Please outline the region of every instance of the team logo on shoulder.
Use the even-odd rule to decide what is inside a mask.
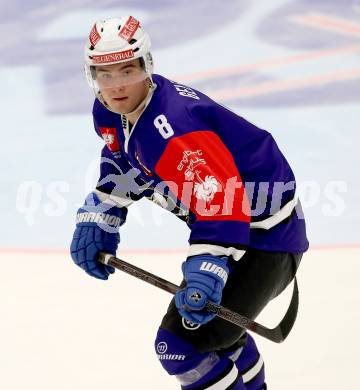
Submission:
[[[197,324],[187,320],[184,318],[182,318],[182,324],[185,329],[190,330],[194,330],[198,329],[201,325],[202,324]]]
[[[105,134],[104,133],[103,138],[105,142],[108,146],[112,145],[114,142],[115,138],[113,134]]]
[[[116,132],[116,128],[100,127],[100,131],[103,138],[110,151],[114,153],[115,152],[119,152],[120,148],[119,143]]]

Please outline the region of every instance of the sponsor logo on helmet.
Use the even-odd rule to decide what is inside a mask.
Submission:
[[[100,41],[101,37],[97,30],[96,25],[96,23],[95,23],[90,33],[89,38],[91,45],[94,46]]]
[[[101,55],[95,55],[92,57],[94,65],[95,64],[102,64],[116,62],[127,60],[128,60],[134,57],[134,53],[133,50],[129,49],[129,50],[107,54]]]
[[[120,29],[119,36],[121,37],[129,42],[132,38],[136,32],[139,27],[140,24],[138,20],[131,16],[130,16],[121,30]]]

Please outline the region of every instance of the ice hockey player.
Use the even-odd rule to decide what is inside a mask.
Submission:
[[[164,369],[177,378],[182,389],[216,389],[257,390],[266,388],[263,360],[252,337],[242,329],[205,311],[204,306],[207,300],[219,303],[250,318],[254,319],[270,301],[284,290],[294,277],[303,254],[308,248],[305,225],[293,172],[270,133],[255,126],[197,90],[153,73],[153,63],[149,36],[133,16],[96,21],[85,47],[85,67],[87,79],[96,96],[93,108],[94,129],[105,142],[102,152],[99,181],[94,191],[87,196],[83,207],[78,210],[76,228],[71,245],[71,256],[75,263],[93,277],[106,280],[115,270],[97,261],[99,250],[115,255],[120,240],[119,227],[125,222],[129,205],[144,196],[173,213],[188,225],[190,232],[188,254],[182,266],[182,288],[172,300],[158,330],[155,342],[155,352]]]

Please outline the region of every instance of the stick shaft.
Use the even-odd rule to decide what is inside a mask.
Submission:
[[[280,343],[286,338],[290,331],[296,318],[298,303],[298,291],[296,279],[294,281],[294,287],[293,296],[288,310],[280,324],[276,327],[272,329],[266,327],[242,315],[222,306],[209,301],[206,304],[206,309],[210,312],[214,313],[219,317],[236,325],[251,331],[274,342]],[[99,260],[100,262],[111,266],[170,293],[175,294],[180,288],[180,287],[164,279],[114,256],[104,253],[99,253]]]

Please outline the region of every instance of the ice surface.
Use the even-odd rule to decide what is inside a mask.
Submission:
[[[66,253],[2,253],[0,281],[0,304],[1,310],[0,333],[0,388],[10,390],[48,390],[104,389],[113,390],[129,388],[154,390],[159,389],[179,389],[176,380],[165,373],[155,355],[153,344],[158,326],[171,298],[169,294],[119,271],[106,282],[99,281],[88,276],[79,268],[75,267]],[[274,390],[333,389],[354,389],[358,381],[357,364],[359,347],[359,301],[358,280],[360,273],[360,249],[339,249],[333,250],[314,250],[306,254],[299,269],[300,306],[297,323],[284,344],[275,344],[256,335],[257,342],[265,361],[269,388]],[[119,254],[125,260],[178,284],[181,279],[180,266],[185,253],[168,251],[143,253],[130,251]],[[291,286],[260,315],[258,321],[272,327],[279,322],[286,310],[291,294]]]

